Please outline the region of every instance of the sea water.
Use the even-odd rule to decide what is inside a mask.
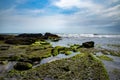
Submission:
[[[115,50],[119,50],[120,48],[120,35],[116,34],[118,35],[113,35],[109,34],[111,35],[97,34],[56,34],[62,37],[62,40],[61,40],[57,42],[52,42],[50,43],[54,46],[68,46],[74,44],[78,44],[82,45],[83,42],[92,41],[96,42],[95,43],[95,46],[99,46],[103,48]]]

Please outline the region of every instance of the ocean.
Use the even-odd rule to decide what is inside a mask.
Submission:
[[[114,35],[110,34],[106,35],[108,34],[62,34],[58,33],[57,35],[61,36],[62,38],[63,39],[57,42],[52,42],[50,43],[54,46],[66,46],[74,44],[80,44],[80,45],[84,42],[90,41],[94,41],[95,42],[95,46],[98,47],[102,47],[103,48],[115,50],[120,50],[120,35],[116,34],[118,35],[112,34]]]

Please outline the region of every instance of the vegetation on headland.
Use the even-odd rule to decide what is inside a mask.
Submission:
[[[109,80],[107,73],[102,63],[102,62],[97,59],[91,54],[86,53],[83,53],[79,54],[73,57],[66,59],[59,60],[51,62],[52,63],[47,63],[40,66],[26,71],[22,71],[12,70],[7,74],[6,78],[16,78],[18,80],[22,79],[23,80],[31,80],[36,79],[34,80],[40,79],[44,79],[42,80],[46,79],[59,80],[84,80],[89,79],[98,80],[96,79],[103,80]]]

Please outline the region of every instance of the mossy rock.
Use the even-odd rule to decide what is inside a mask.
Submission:
[[[2,56],[1,58],[0,56],[0,61],[3,61],[10,60],[10,58],[6,56],[7,57]]]
[[[58,49],[55,49],[55,47],[52,51],[52,55],[55,56],[59,54]]]
[[[5,80],[3,76],[2,78],[0,75],[0,80]]]
[[[27,70],[32,68],[32,64],[27,62],[20,62],[16,63],[17,64],[13,67],[17,70]]]
[[[78,48],[82,47],[78,44],[75,44],[70,46],[70,50],[74,52],[78,52]]]
[[[43,41],[41,41],[40,44],[45,45],[50,45],[50,43]]]
[[[45,54],[45,55],[41,57],[41,59],[50,57],[51,56],[53,55],[50,53],[49,53]]]
[[[32,69],[25,71],[21,71],[13,70],[9,71],[9,73],[5,77],[9,79],[12,78],[16,78],[17,80],[21,80],[18,78],[25,79],[38,80],[38,78],[44,79],[55,80],[109,80],[109,78],[105,68],[104,67],[103,63],[98,59],[91,54],[89,53],[90,54],[84,53],[80,53],[82,54],[79,54],[73,57],[65,59],[58,60],[48,63],[42,65]]]
[[[101,56],[96,56],[99,58],[103,60],[112,61],[113,61],[113,59],[105,55],[99,55]]]
[[[8,61],[0,61],[0,64],[4,65],[8,63]]]
[[[65,51],[64,55],[65,53],[65,55],[69,55],[73,53],[70,51]]]
[[[31,60],[33,62],[42,60],[39,58],[41,57],[35,57],[28,59]]]
[[[19,56],[10,56],[9,59],[11,61],[19,61],[21,57]]]
[[[62,51],[66,51],[71,50],[69,48],[60,46],[56,46],[55,49],[58,49],[58,52]]]
[[[2,46],[0,46],[0,50],[8,50],[10,46],[4,45]]]

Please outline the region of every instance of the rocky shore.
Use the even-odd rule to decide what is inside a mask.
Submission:
[[[90,41],[84,42],[81,44],[74,44],[67,46],[69,47],[61,46],[57,46],[53,47],[50,42],[56,42],[62,39],[61,37],[55,34],[49,33],[47,33],[43,34],[40,33],[36,34],[29,34],[9,35],[0,35],[0,80],[69,80],[95,80],[108,80],[112,78],[108,76],[110,75],[105,66],[103,61],[113,61],[115,60],[108,56],[108,55],[120,57],[120,53],[116,51],[109,50],[101,48],[93,48],[95,47],[95,43],[94,41]],[[75,53],[76,52],[80,54],[77,54],[68,58],[64,58],[56,60],[54,60],[54,57],[60,54],[63,54],[67,56]],[[53,57],[53,61],[48,61],[48,62],[44,64],[40,64],[42,60],[48,58],[52,56]],[[114,79],[119,79],[120,77],[114,77]],[[98,55],[99,52],[103,53],[101,54],[103,55]],[[119,76],[119,72],[115,74]]]

